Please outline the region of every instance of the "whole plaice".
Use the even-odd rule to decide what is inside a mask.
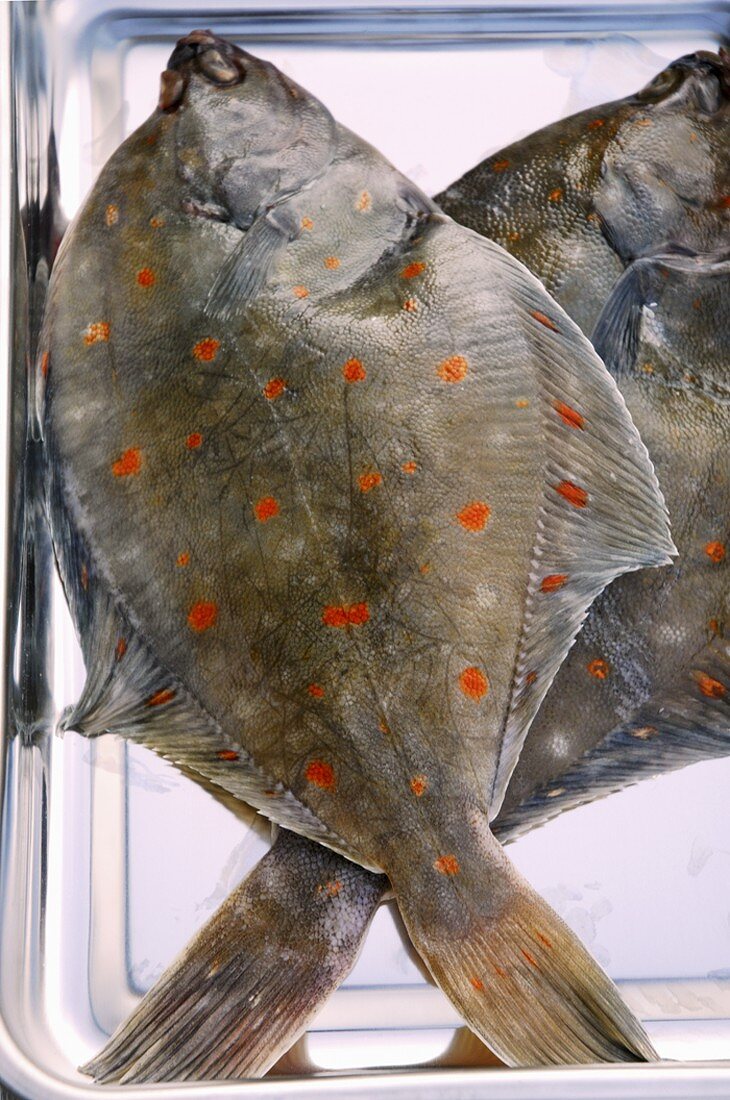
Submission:
[[[555,914],[515,872],[490,831],[527,729],[593,598],[621,572],[668,562],[673,546],[652,466],[615,385],[583,336],[536,280],[501,248],[454,224],[372,148],[335,122],[326,108],[272,67],[205,31],[180,41],[163,78],[161,107],[114,155],[65,241],[54,271],[42,344],[49,513],[66,588],[93,661],[83,704],[69,720],[87,734],[109,729],[137,739],[257,807],[274,821],[387,875],[413,943],[468,1022],[509,1062],[651,1058],[653,1049],[610,982]],[[584,423],[578,432],[564,411],[580,407]]]

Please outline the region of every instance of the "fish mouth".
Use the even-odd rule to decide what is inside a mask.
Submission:
[[[245,80],[247,55],[235,44],[220,37],[210,30],[196,30],[178,40],[168,62],[167,67],[162,74],[159,107],[168,112],[175,109],[181,102],[192,72],[197,71],[210,83],[223,87],[229,87],[240,84]]]
[[[699,51],[684,56],[671,63],[637,94],[637,99],[642,102],[663,102],[678,93],[692,93],[701,112],[711,114],[726,106],[730,100],[730,53],[722,46],[718,53]]]

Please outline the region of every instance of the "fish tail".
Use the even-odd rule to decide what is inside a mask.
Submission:
[[[81,1069],[100,1083],[132,1083],[239,1078],[263,1075],[293,1043],[353,966],[368,926],[388,885],[387,881],[304,839],[282,830],[272,848],[165,972],[99,1054]]]
[[[502,1060],[511,1065],[527,1066],[573,1063],[648,1061],[658,1058],[642,1026],[622,1000],[619,991],[562,920],[515,870],[481,816],[471,831],[471,844],[462,835],[452,852],[442,852],[427,871],[414,879],[413,864],[403,866],[404,882],[397,871],[389,871],[400,912],[413,943],[439,986],[469,1025]]]

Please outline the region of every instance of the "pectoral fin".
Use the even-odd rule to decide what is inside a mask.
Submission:
[[[205,308],[208,315],[220,321],[227,322],[242,315],[250,301],[255,298],[267,282],[278,260],[289,242],[289,237],[285,230],[266,214],[256,219],[224,262],[210,290]]]

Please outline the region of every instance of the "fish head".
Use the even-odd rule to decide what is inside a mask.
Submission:
[[[209,31],[195,31],[179,40],[161,77],[159,109],[164,115],[174,115],[176,165],[187,190],[187,202],[205,214],[246,229],[259,214],[301,189],[323,173],[331,159],[335,143],[335,124],[329,112],[319,101],[270,64]]]
[[[726,152],[730,138],[730,54],[721,50],[719,54],[703,51],[680,58],[668,66],[632,98],[634,109],[627,112],[604,154],[595,205],[608,240],[625,263],[668,250],[710,252],[719,249],[727,238],[730,209],[730,174]]]

